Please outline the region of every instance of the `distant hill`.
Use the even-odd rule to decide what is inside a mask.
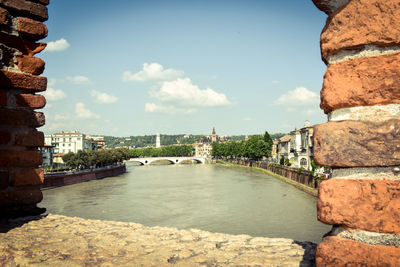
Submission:
[[[139,147],[155,146],[156,140],[156,135],[146,135],[142,136],[117,137],[111,136],[104,136],[104,138],[107,148],[113,148],[125,146],[134,147],[141,148]],[[207,135],[190,135],[186,134],[170,135],[165,135],[161,134],[160,139],[163,146],[178,144],[192,144],[196,142],[204,142],[208,141]],[[228,136],[228,141],[240,141],[245,140],[245,135],[240,135],[236,136]],[[277,139],[285,135],[284,133],[275,133],[270,135],[272,139]]]

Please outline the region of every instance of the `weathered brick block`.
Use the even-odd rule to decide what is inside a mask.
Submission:
[[[40,152],[35,150],[31,150],[29,151],[0,151],[0,167],[35,167],[39,166],[42,162],[42,157]]]
[[[8,11],[6,9],[0,8],[0,24],[7,25],[9,21],[8,16]]]
[[[344,226],[350,228],[385,233],[400,233],[400,180],[361,180],[339,179],[331,179],[321,182],[319,188],[319,196],[317,204],[317,208],[318,220],[327,224]]]
[[[26,74],[11,72],[3,70],[0,70],[0,88],[17,88],[30,90],[35,91],[45,91],[47,87],[47,78]]]
[[[350,2],[327,19],[327,23],[321,35],[321,48],[322,56],[325,61],[328,56],[335,54],[341,50],[348,49],[358,49],[367,44],[371,44],[383,47],[399,46],[400,42],[400,36],[399,32],[400,24],[400,13],[399,2],[396,0],[355,0]]]
[[[18,50],[24,55],[27,55],[32,56],[42,51],[46,47],[46,43],[37,43],[33,41],[27,39],[23,39],[15,36],[0,32],[0,44],[2,44],[8,47],[14,48]]]
[[[28,1],[24,0],[0,0],[1,5],[19,12],[30,17],[33,17],[41,21],[46,21],[48,18],[48,12],[47,7],[41,4]]]
[[[39,108],[43,108],[46,104],[46,100],[44,96],[40,95],[26,94],[17,94],[16,96],[15,94],[16,102],[20,107],[22,107]]]
[[[45,123],[45,117],[43,113],[39,112],[35,112],[27,110],[17,110],[0,108],[0,124],[7,125],[19,125],[37,127],[43,126]]]
[[[28,56],[19,56],[18,58],[17,56],[18,67],[21,71],[30,73],[31,74],[38,75],[42,74],[45,68],[45,63],[42,59],[34,57]]]
[[[337,237],[325,237],[322,242],[318,244],[316,251],[316,266],[337,266],[339,267],[344,266],[400,266],[400,248],[380,245],[374,246],[351,240],[344,239]]]
[[[1,192],[0,195],[0,207],[15,206],[29,205],[39,203],[43,198],[42,192],[38,189],[28,189],[24,190],[18,190],[6,192]]]
[[[400,53],[398,54],[349,60],[329,66],[325,74],[323,87],[321,91],[321,108],[327,114],[332,111],[340,108],[360,106],[365,106],[400,103],[400,78]]]
[[[9,185],[9,172],[7,171],[0,171],[0,190],[2,190],[6,189]]]
[[[35,38],[36,40],[41,39],[46,37],[48,33],[48,30],[46,26],[41,22],[27,18],[23,17],[18,17],[17,20],[17,26],[18,32],[22,35],[24,35]]]
[[[0,91],[0,106],[6,106],[7,104],[7,95],[5,91],[1,90]]]
[[[14,144],[19,146],[36,147],[43,146],[44,144],[44,136],[43,132],[32,130],[32,131],[20,133],[15,133],[15,138]]]
[[[11,133],[9,131],[5,130],[0,130],[0,144],[8,144],[11,140]]]
[[[335,167],[364,167],[393,166],[400,165],[400,144],[399,140],[400,132],[400,120],[394,119],[382,122],[345,121],[331,122],[314,126],[314,159],[317,164]]]
[[[340,0],[312,0],[313,2],[318,8],[319,9],[329,15],[331,14],[339,8],[346,4],[346,1]]]
[[[29,186],[38,186],[43,184],[44,180],[44,172],[42,169],[36,168],[38,169],[32,169],[24,170],[14,173],[12,177],[12,184],[14,187]]]

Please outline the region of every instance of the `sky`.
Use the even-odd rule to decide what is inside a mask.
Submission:
[[[144,1],[126,0],[111,1],[107,0],[51,0],[49,7],[49,20],[45,22],[50,34],[43,41],[49,44],[39,56],[47,62],[43,76],[48,77],[47,104],[43,110],[46,116],[46,125],[41,129],[46,133],[76,130],[89,134],[124,136],[152,134],[210,134],[214,126],[218,135],[231,135],[287,132],[303,126],[307,119],[312,124],[324,123],[327,117],[319,107],[319,93],[326,68],[320,57],[319,38],[327,16],[315,7],[311,0],[289,0],[285,1],[267,0],[148,0]]]

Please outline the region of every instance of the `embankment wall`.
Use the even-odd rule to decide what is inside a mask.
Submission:
[[[86,170],[77,172],[64,173],[58,174],[51,174],[45,175],[44,180],[44,184],[43,182],[42,188],[46,188],[62,186],[91,180],[104,178],[106,177],[118,175],[126,172],[126,165],[118,165],[116,166],[109,166],[101,168],[95,169]]]

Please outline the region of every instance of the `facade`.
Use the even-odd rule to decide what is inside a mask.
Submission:
[[[40,151],[42,155],[42,162],[41,167],[48,168],[52,167],[53,165],[53,157],[54,153],[58,153],[58,149],[55,149],[55,146],[51,145],[47,145],[45,144],[44,146],[39,148]]]
[[[289,159],[293,167],[299,168],[303,168],[311,171],[311,162],[313,159],[313,139],[312,141],[313,133],[313,127],[310,127],[307,122],[304,127],[298,130],[295,130],[290,133],[291,137],[291,142]]]
[[[52,134],[45,135],[45,144],[54,146],[58,149],[59,153],[67,153],[72,152],[76,153],[80,150],[98,150],[98,142],[94,139],[76,131],[72,131],[70,132],[63,132]]]
[[[195,150],[195,156],[198,157],[211,157],[212,147],[213,146],[209,143],[196,143],[194,144]]]
[[[307,120],[304,127],[300,129],[296,129],[290,132],[290,134],[283,137],[278,140],[274,140],[272,152],[272,156],[278,164],[282,158],[286,159],[287,158],[292,165],[291,166],[298,168],[303,168],[308,170],[312,170],[311,164],[313,157],[313,126],[309,125]]]
[[[87,141],[89,139],[93,139],[95,142],[97,146],[97,149],[95,150],[102,150],[106,148],[106,146],[105,141],[103,136],[86,136]],[[130,141],[130,138],[126,138],[125,140],[129,139]]]
[[[276,156],[275,162],[279,163],[281,158],[289,158],[291,136],[289,135],[285,135],[279,139],[277,143]]]

